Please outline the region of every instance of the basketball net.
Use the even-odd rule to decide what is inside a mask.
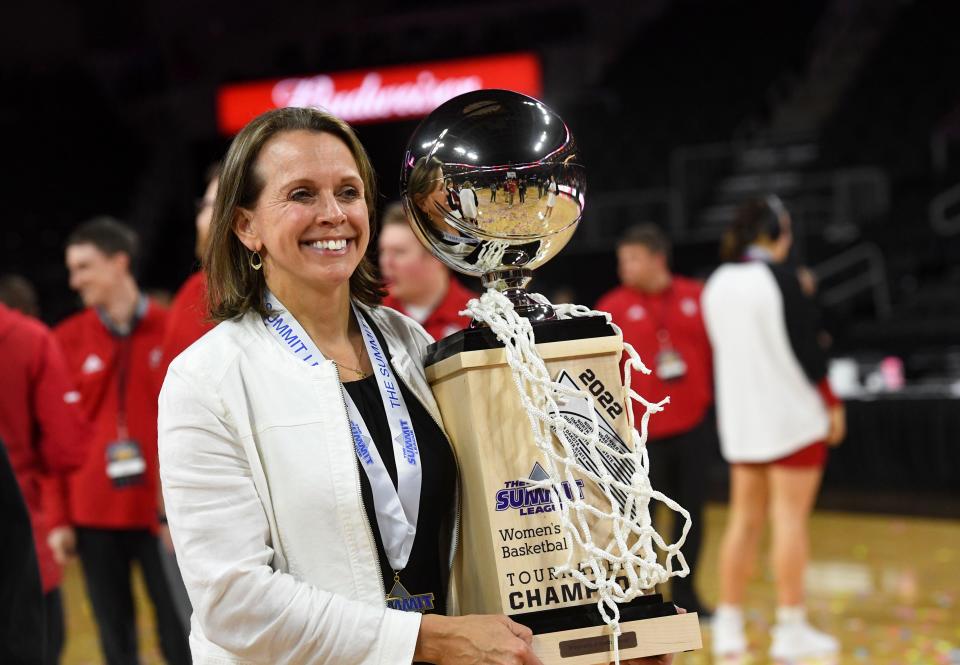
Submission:
[[[627,450],[615,449],[602,440],[592,393],[553,380],[536,348],[531,321],[518,315],[508,298],[492,288],[478,298],[470,300],[464,313],[487,325],[503,345],[520,400],[528,416],[535,444],[542,454],[548,479],[530,480],[527,487],[551,490],[564,537],[578,544],[581,559],[574,562],[574,547],[569,547],[565,563],[554,570],[559,575],[567,575],[598,594],[597,608],[603,620],[612,630],[615,662],[619,664],[620,604],[628,603],[673,576],[685,577],[690,570],[680,549],[691,527],[690,513],[673,500],[652,488],[648,477],[649,461],[646,446],[649,416],[663,410],[670,397],[653,404],[630,388],[633,370],[650,373],[632,346],[623,342],[628,358],[623,369],[623,383],[627,397],[626,411],[632,444]],[[659,501],[686,520],[679,541],[668,544],[652,527],[650,500]],[[559,409],[571,400],[586,400],[591,426],[581,429],[563,417]],[[562,483],[571,488],[577,479],[592,483],[606,499],[605,506],[590,505],[575,492],[564,492]],[[619,336],[623,336],[609,314],[576,305],[553,305],[560,319],[603,315]],[[627,484],[610,473],[609,460],[621,460],[633,471]],[[611,536],[608,542],[597,542],[589,526],[602,521],[609,522]],[[637,428],[634,419],[632,405],[636,401],[646,409]],[[550,304],[541,294],[529,294],[537,303]],[[663,565],[658,562],[658,551],[665,553]]]

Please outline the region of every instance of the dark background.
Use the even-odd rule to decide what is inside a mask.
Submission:
[[[587,305],[614,283],[613,242],[628,224],[650,220],[665,226],[676,244],[675,265],[680,272],[704,276],[716,263],[717,238],[734,205],[747,196],[776,191],[795,215],[798,260],[819,270],[828,324],[839,352],[882,353],[950,349],[960,333],[960,233],[937,233],[929,220],[932,201],[958,183],[960,165],[954,140],[960,133],[960,41],[956,39],[957,3],[932,0],[809,0],[776,3],[742,0],[693,0],[404,3],[402,7],[383,1],[278,4],[86,1],[82,3],[42,0],[6,9],[0,28],[0,69],[3,83],[4,175],[3,271],[25,274],[40,290],[43,318],[52,324],[77,308],[62,265],[63,241],[70,229],[91,216],[111,213],[135,227],[142,237],[141,284],[148,289],[175,290],[194,266],[192,220],[205,168],[224,153],[227,140],[215,127],[215,92],[222,83],[526,50],[541,56],[544,74],[544,100],[563,116],[578,138],[588,171],[588,208],[575,239],[563,253],[539,272],[533,288],[550,294],[565,286]],[[383,203],[396,198],[400,155],[417,121],[358,126],[379,175]],[[943,358],[908,362],[908,371],[921,377]],[[826,262],[856,249],[868,260],[840,259],[839,269]]]
[[[438,3],[369,1],[284,3],[38,0],[4,7],[0,30],[3,223],[1,272],[23,274],[38,287],[44,320],[52,324],[78,308],[63,266],[63,241],[71,229],[93,215],[111,214],[137,229],[144,249],[138,272],[143,288],[175,291],[195,266],[193,216],[206,167],[223,155],[228,139],[215,130],[215,93],[223,83],[521,51],[537,53],[543,64],[544,101],[562,115],[579,141],[588,172],[587,209],[576,236],[565,251],[537,273],[533,288],[550,296],[563,287],[588,305],[615,283],[614,241],[627,225],[652,220],[667,229],[675,244],[674,265],[682,273],[704,276],[716,263],[717,240],[734,207],[747,196],[778,192],[795,218],[797,260],[814,268],[834,354],[857,357],[865,378],[886,354],[903,356],[911,400],[864,401],[852,411],[851,439],[828,474],[827,485],[923,487],[955,493],[958,464],[956,398],[960,391],[960,206],[960,47],[957,3],[946,0],[649,0],[645,1],[537,0]],[[359,126],[358,131],[379,175],[383,203],[396,198],[400,157],[416,121]]]

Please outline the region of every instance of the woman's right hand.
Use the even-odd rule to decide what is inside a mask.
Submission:
[[[502,615],[471,615],[460,617],[450,617],[428,614],[422,618],[413,661],[421,661],[444,665],[457,665],[463,663],[490,665],[543,665],[532,651],[532,633],[529,628],[517,623]]]

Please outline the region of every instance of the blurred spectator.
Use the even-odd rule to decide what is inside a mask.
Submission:
[[[84,462],[89,433],[78,404],[80,397],[70,377],[64,357],[51,331],[39,321],[0,304],[0,364],[3,368],[3,381],[0,385],[0,440],[16,481],[12,487],[4,486],[4,545],[3,581],[0,585],[0,604],[15,621],[5,622],[0,642],[0,662],[58,663],[63,644],[64,626],[60,585],[62,572],[47,544],[48,528],[41,510],[41,484],[51,474],[73,471]],[[29,513],[29,521],[19,524],[18,503]]]
[[[40,318],[40,309],[36,291],[32,284],[25,278],[16,274],[5,274],[0,277],[0,302],[8,307],[35,318]]]
[[[157,306],[162,309],[167,309],[172,305],[173,295],[170,290],[159,288],[153,288],[155,289],[150,289],[145,292],[146,296]]]
[[[478,296],[460,284],[443,264],[425,249],[411,230],[401,205],[395,202],[387,208],[383,216],[379,240],[379,261],[381,273],[386,281],[389,294],[383,301],[383,305],[396,309],[418,321],[434,339],[440,339],[468,326],[471,319],[458,315],[470,299]]]
[[[190,663],[185,627],[177,617],[162,566],[158,538],[160,512],[156,441],[157,402],[156,393],[162,361],[161,344],[166,314],[140,292],[131,270],[138,242],[134,232],[113,219],[99,218],[82,225],[67,238],[66,259],[71,288],[77,291],[87,309],[63,321],[55,330],[79,387],[82,406],[94,428],[87,462],[66,481],[51,543],[56,553],[64,554],[76,542],[107,665],[138,663],[137,635],[131,584],[131,564],[138,562],[155,609],[161,650],[169,664]]]
[[[201,269],[193,273],[179,289],[168,312],[162,346],[162,365],[158,374],[160,382],[157,386],[157,396],[169,364],[179,354],[213,327],[208,315],[205,271]],[[202,198],[197,201],[195,223],[196,233],[195,254],[201,262],[207,245],[211,220],[219,182],[220,164],[216,163],[206,171],[205,188]],[[184,626],[189,626],[192,608],[175,556],[174,547],[167,528],[161,528],[160,535],[164,548],[162,560],[180,619]]]
[[[808,521],[826,462],[826,446],[838,444],[845,434],[844,411],[826,383],[826,356],[817,342],[817,311],[803,292],[796,273],[784,267],[792,242],[790,216],[776,197],[745,203],[723,237],[721,255],[727,262],[709,278],[702,298],[704,317],[714,352],[718,421],[722,453],[730,465],[730,511],[719,558],[720,601],[713,622],[713,652],[718,656],[737,655],[746,652],[742,605],[746,585],[754,566],[765,521],[769,519],[772,529],[772,556],[778,603],[776,622],[772,629],[771,660],[789,660],[836,655],[838,640],[811,627],[805,619],[803,585],[809,549]]]
[[[686,578],[672,578],[672,600],[678,605],[707,618],[710,614],[701,603],[695,588],[695,574],[702,541],[703,510],[707,481],[705,462],[713,437],[713,423],[708,414],[712,398],[711,351],[699,310],[702,283],[672,274],[669,265],[671,246],[665,234],[655,225],[648,224],[630,228],[619,241],[617,249],[618,271],[621,285],[601,298],[596,309],[609,312],[623,333],[624,341],[632,345],[653,372],[649,376],[638,373],[632,378],[634,389],[649,400],[658,401],[669,395],[671,401],[664,411],[649,420],[650,480],[654,488],[673,498],[689,511],[692,522],[683,550],[692,571]],[[672,541],[676,542],[681,537],[684,521],[675,518]],[[639,424],[645,408],[638,405],[634,412],[635,423]]]
[[[206,278],[203,270],[198,270],[187,279],[176,294],[168,314],[166,329],[163,341],[163,364],[160,374],[161,382],[171,361],[184,350],[214,326],[209,319],[206,301]],[[198,201],[195,221],[196,229],[195,253],[198,260],[202,260],[207,244],[212,213],[218,187],[220,168],[219,164],[215,164],[207,171],[206,186],[203,197]]]

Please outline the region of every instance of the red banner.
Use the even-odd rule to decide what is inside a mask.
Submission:
[[[487,88],[508,89],[536,97],[541,95],[541,73],[539,60],[536,55],[524,53],[388,67],[372,70],[361,70],[313,76],[225,85],[218,92],[218,123],[220,131],[229,135],[237,132],[254,117],[270,109],[292,106],[322,108],[351,123],[358,124],[421,117],[451,98],[469,91]]]

